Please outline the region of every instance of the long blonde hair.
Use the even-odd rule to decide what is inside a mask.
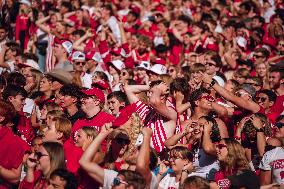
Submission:
[[[245,154],[245,150],[241,145],[240,143],[233,139],[227,138],[223,139],[222,139],[225,143],[227,146],[228,153],[227,157],[225,161],[220,161],[220,166],[221,170],[223,170],[227,176],[231,175],[243,170],[249,170],[250,168],[249,163],[247,159]]]

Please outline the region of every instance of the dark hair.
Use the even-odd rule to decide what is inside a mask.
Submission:
[[[60,179],[64,180],[66,183],[64,187],[66,189],[77,189],[78,185],[78,182],[74,174],[65,169],[57,169],[55,170],[51,173],[50,178],[53,178],[57,176],[61,178]]]
[[[265,48],[258,48],[253,52],[258,52],[262,53],[262,54],[266,59],[269,58],[270,52]]]
[[[78,86],[73,84],[66,84],[64,85],[60,88],[60,89],[59,93],[65,96],[65,95],[68,96],[74,97],[77,98],[78,101],[83,95],[83,94]]]
[[[135,171],[127,170],[120,170],[118,173],[118,175],[120,175],[124,176],[125,180],[128,184],[129,185],[134,187],[132,188],[139,189],[145,189],[146,187],[146,182],[144,178],[143,178],[141,174]]]
[[[189,25],[190,25],[191,21],[190,17],[189,17],[185,15],[181,15],[176,19],[183,22]]]
[[[18,95],[22,95],[23,97],[27,97],[27,93],[25,89],[22,87],[11,84],[9,85],[7,85],[7,86],[4,90],[2,94],[3,100],[7,101],[9,96],[10,96],[14,97]]]
[[[9,74],[6,79],[7,79],[7,85],[12,84],[17,86],[21,86],[22,87],[26,85],[26,79],[21,73],[17,72],[13,72]]]
[[[280,69],[276,66],[272,67],[271,67],[269,71],[270,71],[270,73],[274,72],[278,72],[280,75],[280,79],[284,79],[284,69]]]
[[[261,16],[257,15],[252,18],[253,19],[258,19],[259,22],[263,24],[265,23],[265,19]]]
[[[156,151],[154,150],[156,149],[151,148],[150,153],[150,162],[149,166],[150,170],[154,170],[157,165],[158,161],[158,155]]]
[[[258,92],[260,93],[258,94],[262,93],[267,95],[269,100],[270,101],[271,101],[275,102],[277,97],[276,93],[271,90],[265,89]]]
[[[72,32],[72,35],[79,35],[81,38],[86,32],[83,30],[76,30]]]
[[[203,117],[199,117],[204,119],[208,122],[211,122],[212,124],[212,130],[210,136],[211,139],[213,143],[218,142],[221,140],[220,130],[219,129],[217,121],[212,117],[208,116],[201,116]]]
[[[196,106],[195,101],[196,101],[203,95],[201,94],[207,93],[205,94],[210,94],[210,91],[208,89],[204,88],[200,88],[198,89],[197,89],[191,93],[190,97],[189,101],[190,99],[191,107],[194,109]]]
[[[63,1],[61,4],[61,6],[63,6],[67,8],[69,13],[72,9],[72,5],[68,2]]]
[[[14,42],[7,42],[6,45],[11,51],[16,52],[16,56],[20,55],[22,52],[21,48],[20,47],[18,43],[17,45],[17,43],[13,41]]]
[[[284,120],[284,115],[281,115],[276,118],[276,122],[278,122],[282,120],[283,118]]]
[[[182,160],[183,159],[186,159],[190,161],[193,161],[193,155],[189,150],[187,147],[181,146],[177,146],[173,147],[170,151],[170,153],[174,152],[175,153],[179,153],[177,154],[181,155]]]
[[[4,119],[2,123],[0,124],[4,125],[11,122],[14,117],[15,117],[16,113],[14,107],[10,104],[1,100],[0,101],[0,116],[4,117]]]
[[[107,9],[110,13],[111,16],[114,15],[113,9],[111,4],[106,4],[101,7]]]
[[[107,100],[108,100],[112,98],[116,98],[119,102],[125,102],[126,105],[130,104],[129,103],[128,99],[125,93],[121,91],[115,91],[111,93],[107,96]]]
[[[174,82],[171,82],[170,87],[170,93],[172,94],[176,91],[178,91],[182,93],[182,94],[186,96],[187,95],[189,94],[190,88],[190,87],[187,80],[184,78],[177,78],[172,81]]]
[[[210,187],[209,182],[205,179],[201,177],[197,176],[190,176],[185,179],[183,184],[182,185],[182,189],[188,189],[192,187],[194,188],[203,189],[210,189]]]

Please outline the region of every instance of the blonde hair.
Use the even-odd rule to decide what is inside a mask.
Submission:
[[[55,121],[55,127],[58,132],[62,132],[63,134],[63,139],[64,141],[70,137],[72,125],[71,121],[66,118],[62,117],[55,117],[54,116],[53,121]]]
[[[250,167],[250,166],[245,154],[245,150],[241,145],[240,143],[233,139],[225,138],[226,139],[222,139],[225,143],[227,146],[228,153],[227,157],[225,161],[220,161],[220,166],[221,170],[223,170],[227,176],[234,174],[242,170],[248,169],[249,171]]]
[[[40,71],[35,69],[31,69],[31,73],[35,81],[35,86],[34,84],[32,91],[31,89],[30,93],[31,95],[34,91],[35,92],[39,91],[40,82],[43,77],[43,75]]]
[[[85,126],[80,129],[89,137],[91,137],[95,138],[98,134],[98,132],[95,127]]]
[[[50,110],[52,111],[48,111],[47,116],[50,115],[48,116],[59,117],[63,117],[65,115],[63,111],[61,110]]]

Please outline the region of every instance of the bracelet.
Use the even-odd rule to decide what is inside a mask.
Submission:
[[[213,78],[209,86],[209,89],[213,87],[216,83],[216,82]]]
[[[256,132],[264,132],[264,129],[262,128],[255,128],[256,130]]]

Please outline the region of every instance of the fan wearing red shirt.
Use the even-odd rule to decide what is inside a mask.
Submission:
[[[284,69],[282,69],[282,70],[276,67],[270,70],[269,79],[269,84],[270,86],[274,91],[277,95],[276,101],[273,107],[271,108],[271,112],[275,112],[276,113],[279,115],[284,111]]]
[[[0,101],[0,143],[3,145],[0,145],[0,181],[1,179],[0,185],[0,189],[7,189],[12,187],[12,184],[16,184],[19,181],[24,153],[24,151],[25,151],[22,145],[18,144],[21,143],[21,138],[15,135],[9,127],[5,126],[6,124],[11,122],[14,116],[13,112],[11,112],[9,108],[6,107],[10,106],[6,103],[2,101]]]

